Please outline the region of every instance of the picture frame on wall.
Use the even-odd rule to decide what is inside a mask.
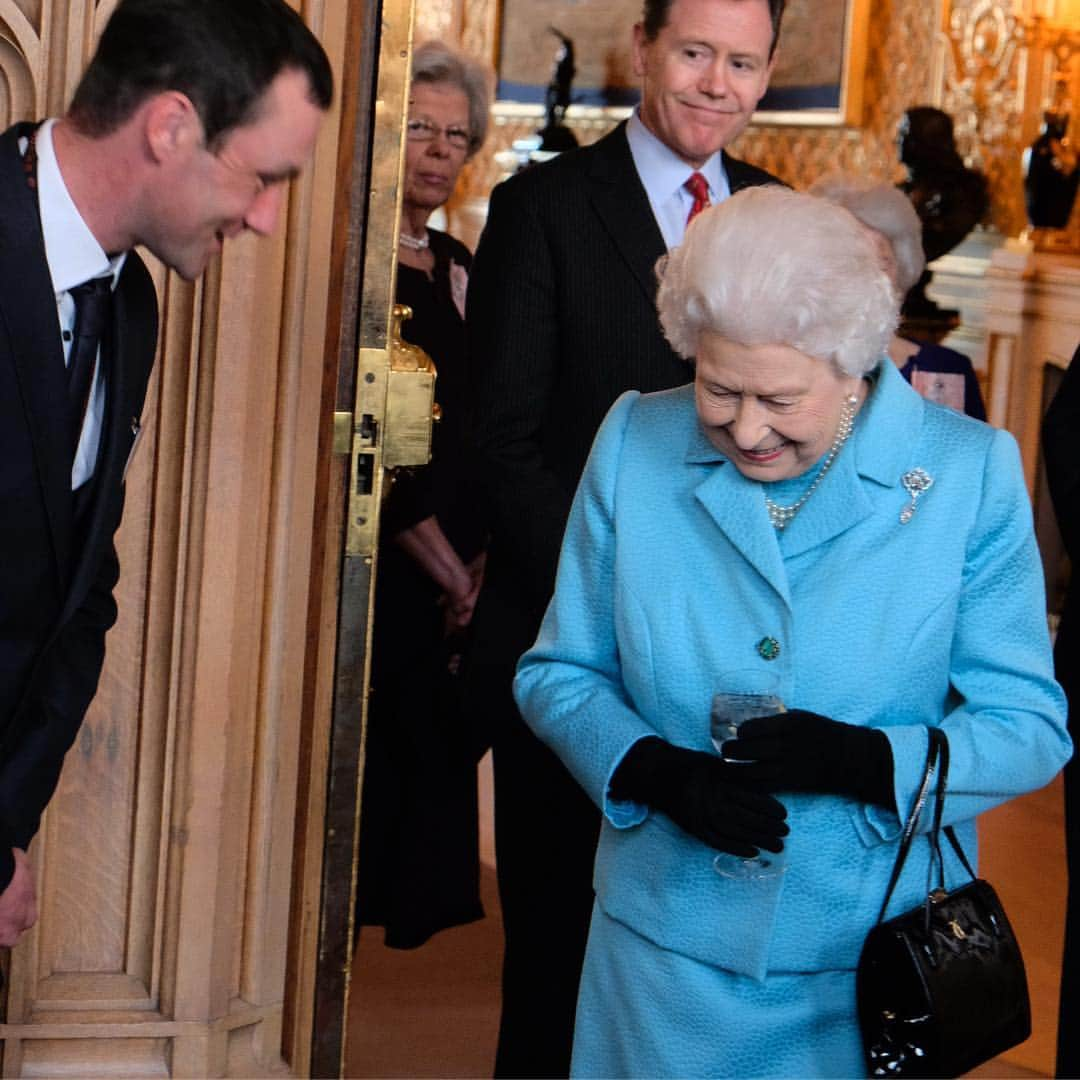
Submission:
[[[594,116],[599,109],[613,118],[625,117],[638,100],[638,81],[633,69],[631,28],[641,17],[641,0],[501,0],[498,25],[496,110],[519,115],[542,109],[561,42],[559,33],[573,41],[575,66],[571,110]],[[776,65],[769,89],[754,117],[755,123],[825,126],[856,126],[861,124],[870,0],[788,0]]]

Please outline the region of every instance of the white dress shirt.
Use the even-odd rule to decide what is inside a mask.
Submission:
[[[723,165],[722,154],[718,151],[708,159],[700,169],[695,170],[652,133],[640,119],[639,110],[635,108],[627,124],[626,133],[635,167],[646,192],[666,246],[669,250],[681,243],[685,231],[687,218],[693,205],[693,196],[683,187],[686,181],[696,170],[704,176],[708,185],[710,203],[715,204],[730,196],[729,182]]]
[[[55,120],[48,120],[39,127],[35,140],[37,160],[37,194],[47,262],[56,298],[65,362],[69,359],[75,316],[74,302],[68,290],[92,278],[111,276],[114,289],[127,253],[109,258],[91,232],[77,209],[63,180],[53,147],[52,130]],[[82,485],[93,473],[102,430],[106,389],[96,364],[89,399],[72,470],[72,490]]]

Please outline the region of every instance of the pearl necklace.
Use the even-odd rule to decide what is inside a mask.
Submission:
[[[399,231],[399,244],[413,251],[422,251],[428,249],[430,244],[429,235],[426,229],[424,233],[421,237],[415,237],[403,231]]]
[[[777,531],[782,531],[792,520],[818,487],[830,469],[840,450],[851,434],[854,426],[854,419],[858,398],[853,394],[846,398],[840,416],[836,435],[825,460],[812,484],[794,504],[787,506],[778,505],[766,495],[765,500],[770,522]]]

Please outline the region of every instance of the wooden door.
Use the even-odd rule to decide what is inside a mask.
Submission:
[[[434,381],[424,371],[398,371],[394,347],[399,341],[393,307],[410,52],[415,0],[383,0],[358,11],[349,52],[356,57],[357,86],[354,93],[346,81],[344,96],[357,110],[345,118],[338,219],[350,223],[334,255],[342,279],[341,304],[330,322],[337,328],[338,377],[328,390],[335,407],[334,463],[319,501],[327,506],[327,557],[314,576],[323,583],[321,597],[312,605],[309,632],[330,645],[323,628],[336,622],[333,653],[326,647],[318,662],[333,679],[315,677],[314,716],[330,715],[330,728],[312,747],[326,762],[308,770],[313,784],[302,794],[307,828],[299,839],[296,889],[302,909],[319,916],[297,922],[292,951],[300,983],[294,1009],[299,1054],[308,1046],[306,1024],[311,1017],[310,1059],[304,1073],[319,1077],[341,1076],[346,1053],[345,1026],[353,948],[359,814],[380,508],[386,468],[427,462],[433,401],[401,388]],[[416,446],[406,433],[416,431],[416,405],[426,410],[427,440]]]

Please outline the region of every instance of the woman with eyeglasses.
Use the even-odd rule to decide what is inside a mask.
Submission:
[[[414,50],[406,141],[396,300],[412,309],[412,317],[402,324],[402,337],[429,353],[437,370],[436,394],[443,416],[434,431],[431,464],[396,475],[383,509],[376,591],[369,718],[361,825],[357,911],[359,923],[386,927],[385,944],[399,948],[417,947],[438,930],[483,917],[478,891],[476,761],[481,749],[456,706],[458,671],[483,572],[486,531],[462,442],[464,405],[464,304],[471,254],[459,240],[427,225],[430,216],[450,199],[462,167],[484,142],[491,96],[486,68],[438,42],[428,42]]]

